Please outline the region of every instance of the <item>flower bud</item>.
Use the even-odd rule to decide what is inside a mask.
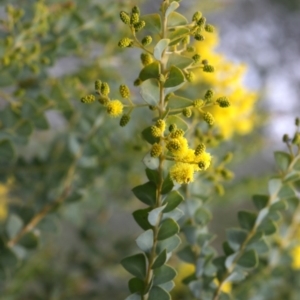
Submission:
[[[125,48],[130,46],[130,44],[131,46],[133,41],[131,39],[124,37],[126,38],[123,38],[119,41],[118,46],[121,48]]]
[[[134,25],[135,24],[139,22],[139,14],[137,13],[132,13],[130,20],[130,24]]]
[[[196,12],[195,12],[192,18],[192,21],[197,22],[201,19],[202,15],[203,14],[199,11],[198,11]]]
[[[200,144],[199,144],[196,148],[194,152],[195,155],[197,156],[205,152],[206,148],[206,146],[202,143]]]
[[[182,111],[182,113],[185,117],[190,118],[192,116],[192,112],[190,108],[184,108]]]
[[[86,96],[85,96],[81,98],[81,102],[87,104],[93,103],[95,100],[95,96],[93,95],[88,95]]]
[[[212,89],[208,89],[210,90],[207,90],[204,96],[205,100],[211,100],[214,94],[214,91]]]
[[[217,103],[218,103],[220,107],[225,108],[230,106],[230,103],[227,97],[221,97],[217,99],[216,102]]]
[[[96,80],[95,83],[95,90],[97,91],[101,90],[101,81],[100,80]]]
[[[142,44],[143,46],[147,46],[151,44],[152,41],[152,37],[150,36],[145,36],[142,40]]]
[[[101,86],[100,91],[102,95],[107,96],[110,92],[110,88],[108,84],[109,83],[104,82],[100,84],[102,85]]]
[[[214,72],[214,67],[211,65],[204,65],[203,67],[203,71],[206,72],[210,73]]]
[[[204,36],[198,33],[197,32],[194,36],[194,38],[198,41],[204,41],[205,40]]]
[[[120,17],[121,21],[125,24],[129,24],[130,22],[130,18],[129,14],[123,11],[120,12]]]
[[[205,31],[210,33],[214,32],[214,27],[212,25],[208,24],[206,24],[204,28],[205,28]]]
[[[153,157],[158,157],[161,155],[163,148],[162,150],[162,146],[157,143],[154,143],[150,152],[150,155]]]
[[[203,114],[203,118],[206,123],[211,126],[214,124],[214,118],[211,113],[207,112],[206,112],[204,113]]]
[[[144,28],[146,24],[145,21],[140,21],[136,23],[135,22],[134,27],[136,32],[137,32]]]
[[[153,59],[151,55],[147,53],[142,53],[140,57],[141,59],[142,64],[145,66],[146,66],[153,62]]]
[[[195,80],[195,74],[192,72],[187,72],[185,75],[187,81],[190,82],[194,82]]]
[[[126,99],[130,97],[130,91],[127,85],[120,85],[119,90],[121,97]]]
[[[130,116],[125,114],[121,117],[120,121],[120,125],[121,127],[125,127],[129,122],[130,120]]]
[[[199,54],[195,54],[192,58],[193,59],[195,63],[199,63],[201,59],[201,56]]]

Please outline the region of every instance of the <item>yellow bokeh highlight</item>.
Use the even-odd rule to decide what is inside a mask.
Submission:
[[[0,221],[5,220],[7,216],[8,213],[7,202],[8,189],[6,185],[0,184]]]
[[[300,245],[293,247],[292,249],[290,253],[290,254],[292,258],[292,265],[291,265],[294,270],[300,270]]]
[[[201,70],[197,71],[198,82],[204,83],[212,87],[215,92],[215,97],[228,96],[231,106],[227,108],[223,108],[216,106],[214,106],[208,110],[213,114],[215,120],[215,124],[219,129],[224,138],[229,138],[235,133],[243,135],[248,133],[253,129],[255,121],[254,106],[258,98],[257,93],[251,91],[245,87],[243,80],[247,67],[243,64],[239,64],[231,62],[224,56],[214,51],[214,49],[219,43],[218,35],[215,31],[214,33],[205,33],[205,42],[197,42],[195,46],[196,52],[200,54],[203,59],[207,59],[209,63],[215,67],[215,72],[211,73],[206,73]]]

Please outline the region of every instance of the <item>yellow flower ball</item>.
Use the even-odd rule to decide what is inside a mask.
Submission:
[[[123,112],[123,104],[118,100],[111,100],[107,105],[107,112],[110,116],[115,117],[116,117],[120,116]]]
[[[170,176],[172,180],[180,184],[187,184],[194,181],[194,168],[192,164],[186,163],[176,162],[170,169]]]

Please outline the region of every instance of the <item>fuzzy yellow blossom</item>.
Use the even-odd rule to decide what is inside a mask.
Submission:
[[[176,162],[170,169],[170,176],[172,180],[180,184],[187,184],[194,181],[194,168],[192,164],[186,163]]]
[[[300,270],[300,245],[299,245],[297,246],[296,246],[292,249],[290,253],[292,258],[292,268],[295,270]]]
[[[186,138],[180,136],[180,137],[172,139],[169,140],[166,147],[173,155],[177,156],[181,156],[185,155],[185,154],[188,149],[188,142],[186,139]]]
[[[123,112],[123,104],[118,100],[111,100],[107,105],[107,112],[110,116],[115,117],[116,117],[120,116]]]
[[[249,133],[252,129],[256,120],[254,112],[254,105],[258,98],[256,93],[252,92],[245,87],[243,82],[243,78],[246,71],[246,66],[242,64],[238,64],[230,62],[223,56],[215,52],[214,49],[218,43],[218,35],[216,32],[212,33],[207,33],[203,32],[205,39],[205,43],[196,43],[195,47],[197,52],[204,58],[208,60],[209,63],[215,67],[215,73],[206,73],[202,71],[197,71],[197,83],[202,82],[207,85],[212,86],[216,93],[216,99],[219,97],[227,96],[230,101],[230,107],[223,108],[216,105],[208,109],[214,117],[215,121],[215,126],[218,127],[222,135],[226,138],[230,138],[234,133],[243,134]]]

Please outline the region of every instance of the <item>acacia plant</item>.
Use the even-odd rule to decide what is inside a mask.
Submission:
[[[129,282],[130,295],[125,300],[165,300],[172,299],[169,292],[173,289],[176,272],[168,263],[173,253],[181,242],[179,235],[180,229],[184,233],[187,245],[179,251],[178,255],[182,260],[195,265],[195,271],[184,280],[191,290],[196,299],[209,300],[228,299],[228,295],[221,290],[226,282],[240,282],[258,263],[258,253],[263,253],[269,249],[264,237],[274,233],[280,216],[278,212],[284,207],[285,199],[295,196],[295,191],[286,183],[293,172],[293,168],[299,158],[299,145],[297,155],[277,153],[276,158],[282,170],[281,176],[269,180],[269,195],[254,195],[253,200],[258,212],[240,211],[238,217],[241,228],[227,230],[227,240],[224,244],[224,255],[218,257],[210,244],[213,236],[207,232],[206,225],[211,218],[211,214],[207,209],[205,199],[195,184],[193,190],[189,185],[202,175],[202,179],[216,176],[218,170],[225,177],[231,177],[230,172],[223,167],[230,158],[230,154],[216,167],[209,168],[213,159],[203,142],[204,138],[196,129],[205,127],[212,128],[214,124],[214,116],[208,111],[213,105],[225,109],[231,105],[226,95],[214,96],[213,90],[208,89],[205,94],[192,99],[183,97],[181,91],[189,89],[188,85],[196,79],[195,70],[212,73],[214,68],[205,57],[201,56],[190,43],[195,41],[205,43],[203,32],[213,32],[214,28],[198,10],[189,21],[176,11],[179,6],[179,1],[166,1],[161,2],[160,13],[142,15],[138,7],[133,7],[130,13],[124,11],[120,13],[121,20],[128,28],[130,35],[121,39],[117,45],[121,48],[139,48],[142,52],[140,57],[143,67],[134,83],[140,90],[142,101],[133,98],[127,85],[121,84],[119,90],[122,101],[111,98],[109,84],[98,79],[95,83],[96,97],[91,94],[80,99],[84,103],[92,103],[97,99],[111,117],[120,117],[120,126],[124,127],[129,122],[134,111],[150,110],[152,121],[141,133],[149,149],[143,159],[146,169],[147,182],[134,188],[132,193],[147,207],[133,212],[134,219],[144,232],[137,237],[136,243],[141,252],[123,259],[121,263],[126,270],[134,276]],[[215,131],[209,131],[212,136]]]

